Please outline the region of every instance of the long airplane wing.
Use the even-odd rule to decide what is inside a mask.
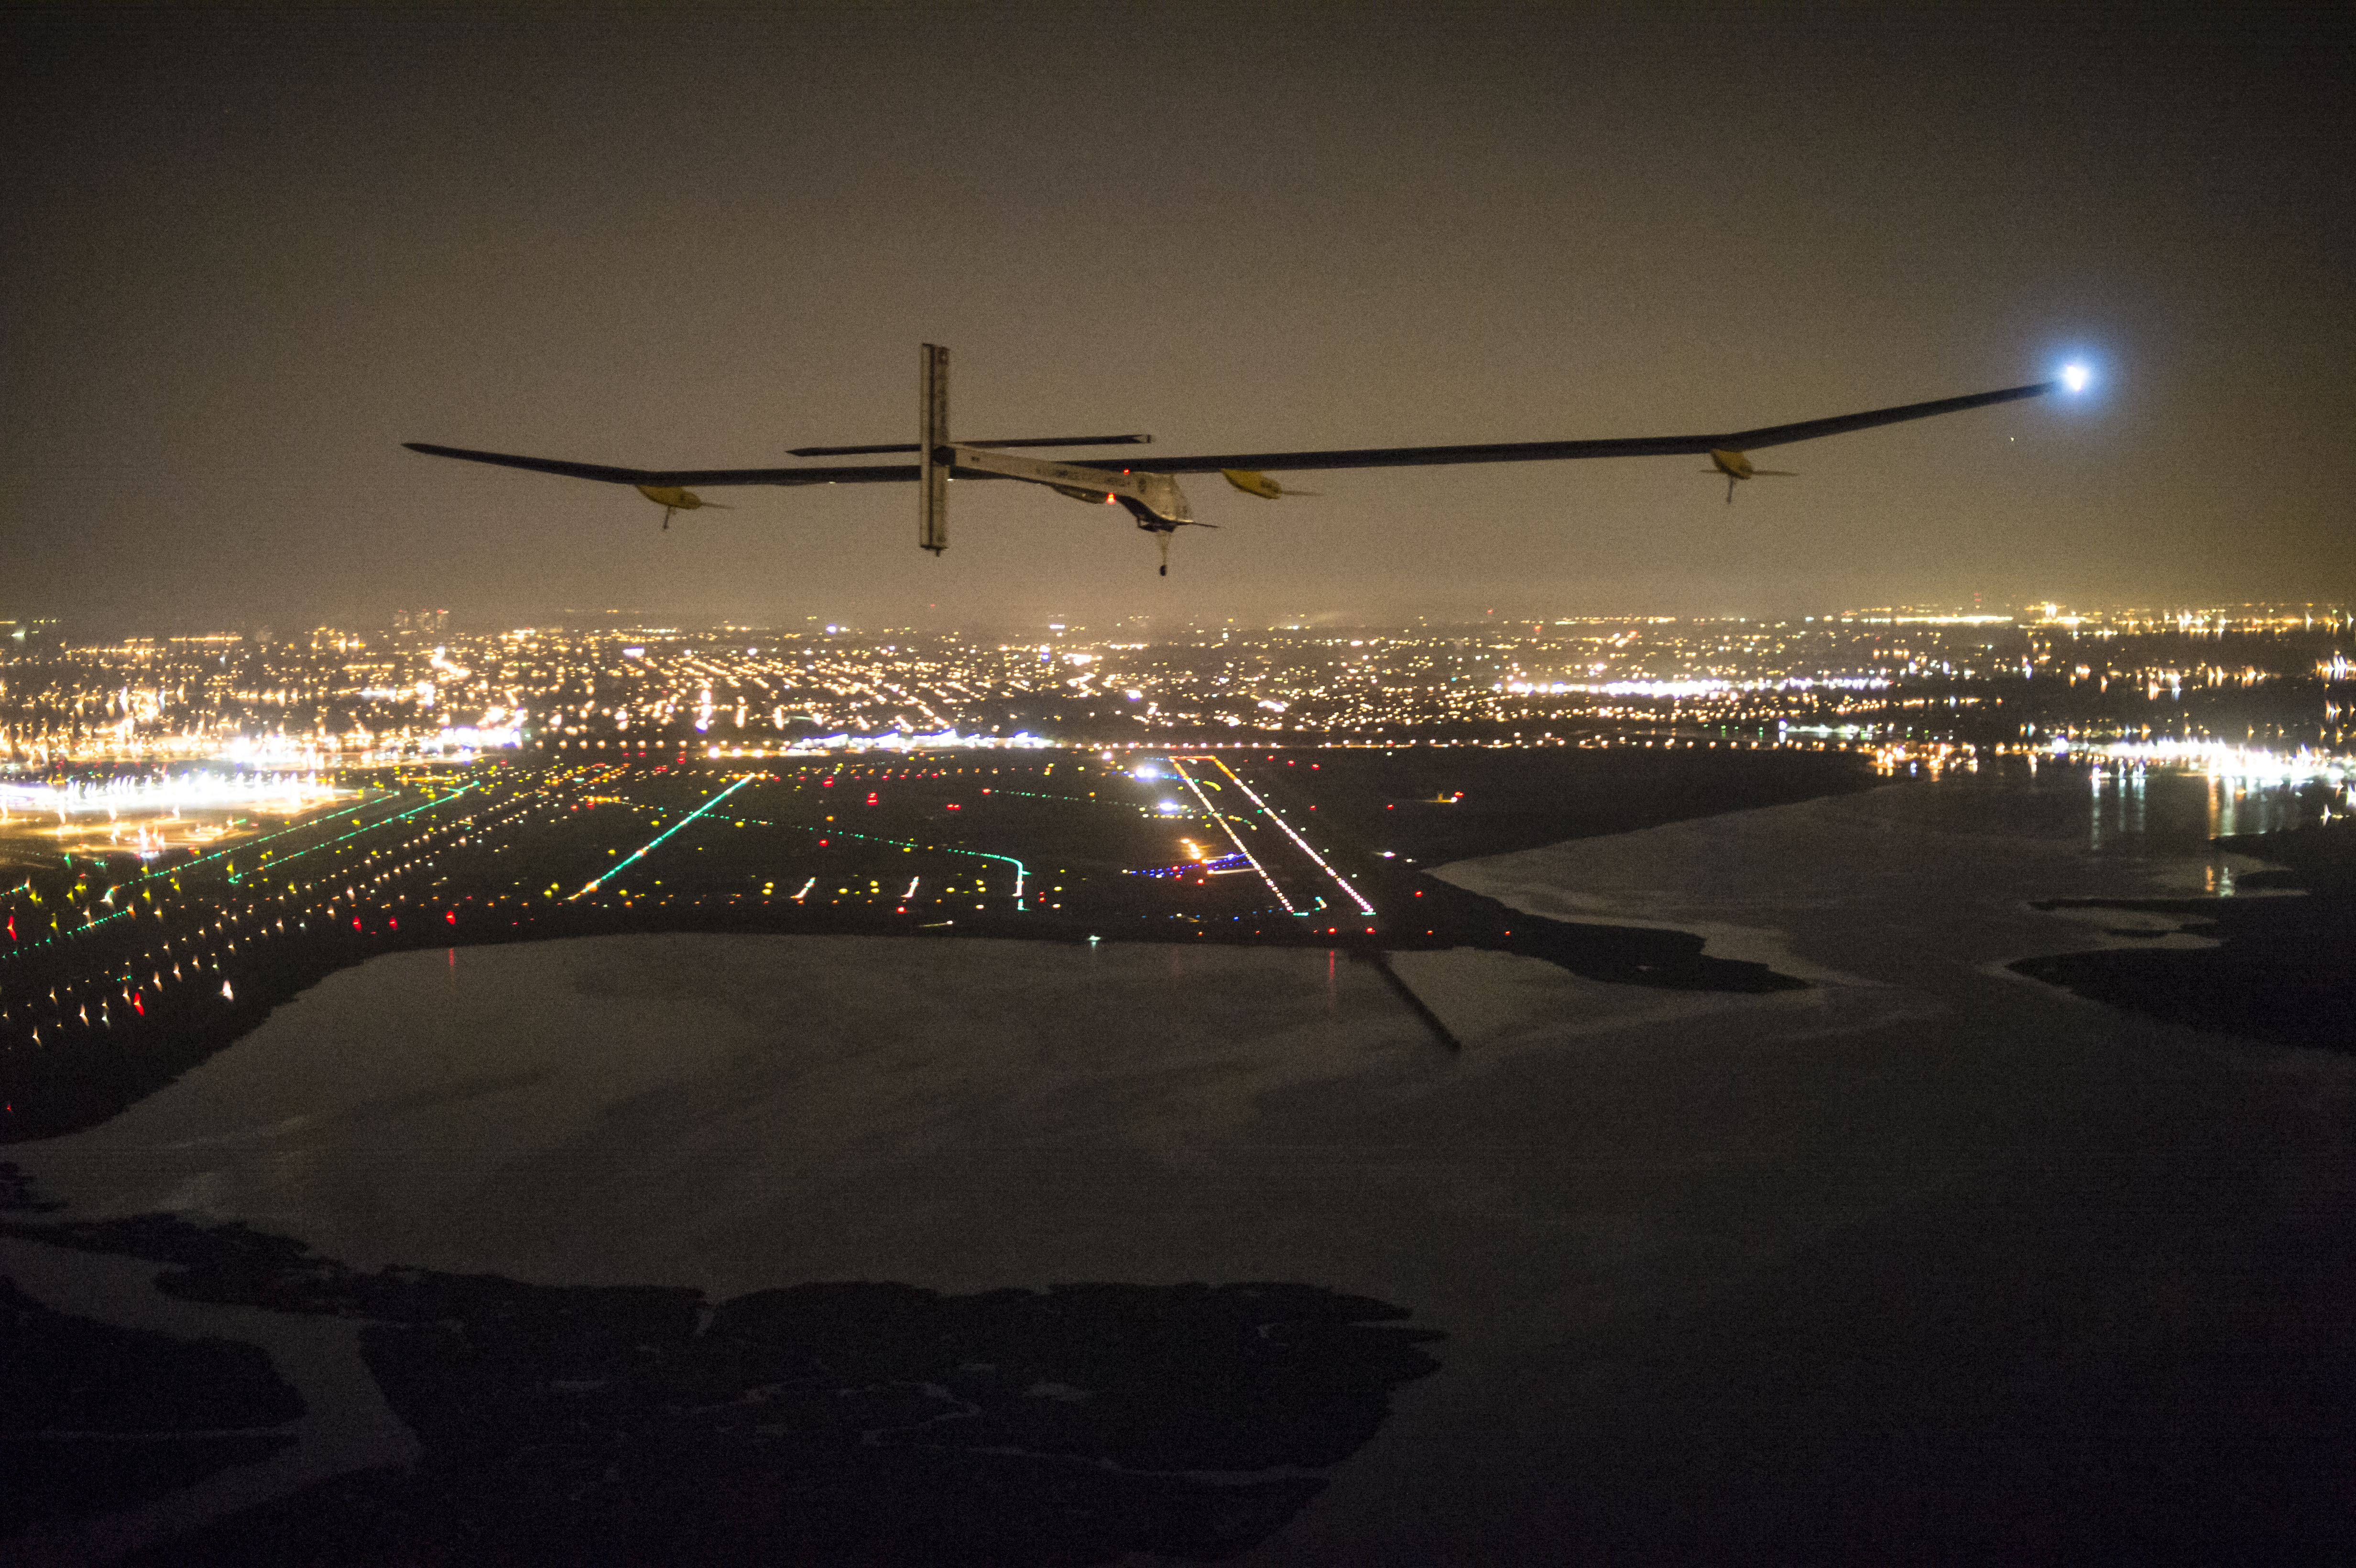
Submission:
[[[1167,474],[1245,470],[1337,469],[1669,455],[1704,455],[1713,451],[1751,451],[2040,396],[2063,384],[2049,382],[1792,423],[1708,434],[1435,446],[1245,453],[1194,456],[1155,456],[1130,460],[1074,459],[1071,465],[1118,471],[1132,467]],[[407,443],[409,451],[604,482],[648,486],[757,485],[796,485],[916,481],[920,472],[916,464],[823,465],[744,469],[648,470]],[[961,466],[953,470],[956,478],[979,480],[1001,476]],[[905,446],[837,451],[910,450]]]
[[[1663,455],[1705,455],[1714,450],[1749,451],[2044,395],[2062,384],[2050,382],[1811,421],[1712,434],[1416,447],[1232,453],[1205,456],[1150,457],[1134,464],[1166,473],[1205,473],[1224,470],[1333,469]],[[1076,462],[1106,468],[1125,465],[1076,458]]]
[[[423,453],[611,483],[659,487],[690,485],[797,485],[839,483],[876,483],[916,480],[919,471],[914,464],[748,469],[648,470],[447,447],[420,443],[404,443],[405,448]]]

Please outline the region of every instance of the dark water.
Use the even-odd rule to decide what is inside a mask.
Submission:
[[[2038,907],[2115,908],[2144,918],[2138,932],[2165,936],[2171,927],[2147,923],[2154,915],[2173,919],[2175,932],[2212,940],[2217,946],[2200,951],[2113,949],[2023,959],[2015,970],[2100,1001],[2208,1030],[2291,1045],[2356,1051],[2356,822],[2345,781],[2251,778],[2133,769],[2090,772],[2082,805],[2089,850],[2104,857],[2206,851],[2203,885],[2179,899],[2049,901]],[[2253,871],[2249,858],[2268,863]]]
[[[1974,832],[1997,827],[2020,837],[2075,843],[2103,858],[2213,859],[2202,891],[2229,896],[2240,889],[2230,856],[2265,858],[2266,838],[2322,827],[2356,816],[2356,785],[2327,778],[2238,778],[2177,768],[2118,766],[2000,758],[1974,768],[1950,769],[1934,780],[1918,809],[1920,821]]]

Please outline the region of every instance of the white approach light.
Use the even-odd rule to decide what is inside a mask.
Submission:
[[[2083,392],[2091,382],[2091,370],[2083,364],[2072,363],[2062,369],[2061,378],[2067,389],[2072,393]]]

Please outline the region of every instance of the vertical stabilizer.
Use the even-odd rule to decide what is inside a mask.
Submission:
[[[948,348],[928,344],[922,346],[920,403],[919,504],[920,547],[937,555],[947,548],[948,517],[946,485],[956,457],[948,443]]]

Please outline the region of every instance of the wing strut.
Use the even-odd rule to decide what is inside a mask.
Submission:
[[[947,483],[956,460],[948,437],[948,349],[944,346],[922,345],[920,381],[919,499],[919,547],[939,557],[948,545],[948,511]]]

